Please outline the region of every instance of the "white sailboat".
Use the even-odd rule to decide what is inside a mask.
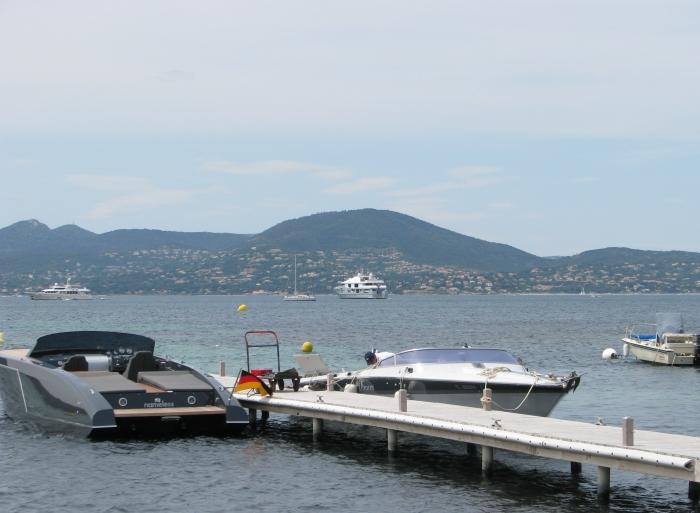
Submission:
[[[316,301],[315,296],[307,294],[302,294],[298,293],[297,288],[297,269],[296,254],[294,257],[294,291],[293,295],[289,296],[284,296],[284,301]]]

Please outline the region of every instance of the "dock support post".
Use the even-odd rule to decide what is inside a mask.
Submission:
[[[581,474],[582,470],[582,464],[579,462],[572,462],[570,463],[571,473],[573,475],[577,475]]]
[[[248,413],[249,419],[249,423],[251,426],[255,426],[257,422],[257,410],[253,409],[254,408],[249,408]]]
[[[333,374],[331,373],[330,372],[327,376],[326,390],[329,391],[333,391],[334,387],[333,386]]]
[[[697,503],[700,499],[700,483],[692,481],[690,481],[688,488],[688,497],[693,503]]]
[[[487,411],[491,411],[492,409],[492,389],[485,387],[483,390],[481,401],[483,409]]]
[[[467,455],[468,457],[472,457],[476,456],[477,452],[477,447],[476,445],[471,443],[467,443],[466,445]]]
[[[630,417],[623,417],[623,445],[628,446],[634,446],[634,419]]]
[[[391,452],[396,452],[398,447],[398,431],[391,429],[387,429],[387,433],[388,451]]]
[[[323,426],[323,420],[318,418],[313,418],[312,420],[313,440],[316,441],[320,440],[322,434]]]
[[[608,467],[598,466],[598,495],[599,499],[605,502],[609,501],[610,491],[610,468]]]
[[[219,375],[221,376],[225,376],[225,361],[220,361],[219,364]]]
[[[399,412],[407,412],[407,389],[399,389],[395,394],[395,398],[397,398],[398,408]]]
[[[494,447],[481,446],[482,454],[482,475],[485,477],[490,477],[492,473],[493,468],[494,454]]]

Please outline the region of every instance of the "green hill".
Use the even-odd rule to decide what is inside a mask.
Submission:
[[[490,242],[460,234],[434,225],[407,215],[385,210],[364,209],[348,211],[320,213],[282,222],[252,238],[248,245],[260,248],[278,248],[285,251],[345,251],[350,250],[390,248],[400,251],[406,260],[420,264],[454,266],[485,271],[514,271],[523,270],[543,263],[543,259],[505,244]]]

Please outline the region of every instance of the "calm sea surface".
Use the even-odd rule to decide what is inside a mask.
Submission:
[[[334,426],[319,444],[312,444],[310,421],[275,415],[263,430],[233,438],[195,438],[158,441],[100,442],[43,434],[9,420],[0,401],[0,511],[5,512],[222,512],[249,511],[434,512],[689,511],[687,483],[612,470],[613,499],[608,507],[596,503],[596,467],[586,466],[580,478],[571,477],[568,464],[496,451],[497,467],[491,480],[481,479],[480,460],[466,458],[464,445],[411,436],[402,437],[398,456],[388,457],[383,432],[369,428]],[[384,301],[346,301],[323,295],[314,303],[284,303],[280,297],[196,296],[155,297],[114,297],[101,301],[34,301],[17,297],[0,297],[0,331],[5,333],[5,346],[30,346],[38,336],[60,331],[87,329],[127,331],[154,337],[157,351],[209,371],[218,369],[218,360],[225,360],[230,374],[245,365],[244,332],[251,329],[273,329],[280,335],[282,368],[290,368],[302,342],[310,339],[331,368],[362,368],[362,354],[371,349],[394,351],[415,347],[471,345],[506,349],[521,357],[532,370],[559,372],[576,371],[584,376],[579,390],[563,399],[551,416],[591,423],[601,416],[606,423],[619,425],[623,416],[634,416],[636,427],[700,436],[700,372],[694,368],[665,368],[629,361],[603,362],[601,351],[610,346],[621,352],[620,337],[629,323],[654,322],[656,311],[683,312],[688,330],[700,329],[700,295],[646,295],[642,296],[394,296]],[[253,367],[273,367],[275,352],[267,347],[251,356]],[[250,306],[246,313],[235,313],[241,302]]]

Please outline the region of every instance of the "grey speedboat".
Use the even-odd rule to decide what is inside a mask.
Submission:
[[[241,429],[248,421],[247,412],[219,383],[189,366],[153,355],[155,340],[141,335],[100,331],[77,331],[52,334],[39,338],[32,349],[8,349],[0,351],[0,391],[8,416],[29,421],[51,431],[66,431],[94,437],[205,433],[225,433]]]

